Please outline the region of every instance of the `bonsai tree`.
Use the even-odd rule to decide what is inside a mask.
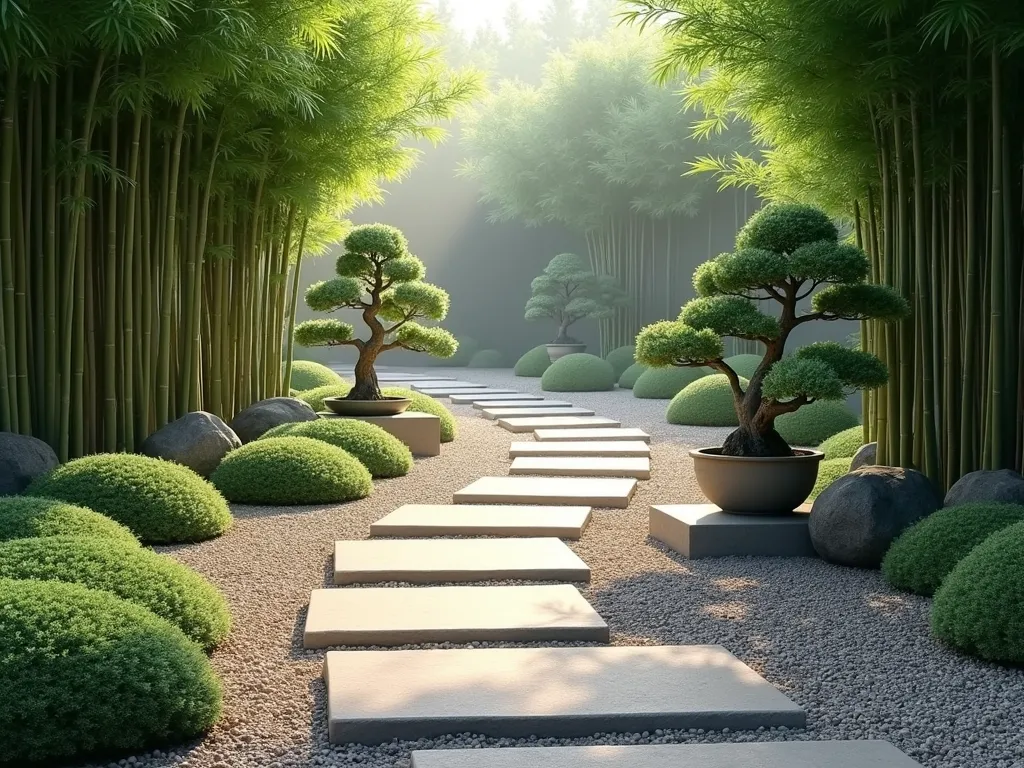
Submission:
[[[532,297],[527,301],[525,319],[530,320],[551,319],[558,323],[558,332],[552,344],[575,344],[580,342],[568,335],[568,329],[575,323],[585,318],[602,319],[612,317],[616,309],[628,303],[627,297],[613,277],[596,275],[579,256],[567,253],[554,257],[542,273],[532,281]]]
[[[356,226],[344,240],[345,251],[336,262],[337,278],[312,285],[305,294],[306,304],[315,311],[332,312],[344,309],[358,310],[368,331],[368,338],[355,338],[353,325],[337,319],[322,319],[303,322],[295,330],[296,341],[303,346],[352,346],[358,350],[359,356],[355,368],[355,383],[347,398],[357,400],[383,400],[374,367],[378,354],[393,349],[404,349],[446,358],[453,356],[459,347],[456,339],[445,329],[420,325],[417,319],[444,320],[449,308],[449,295],[440,288],[422,281],[425,271],[423,263],[409,252],[406,238],[395,228],[380,224]]]
[[[789,335],[800,326],[814,321],[861,320],[899,321],[909,315],[908,301],[888,287],[865,283],[869,270],[869,259],[859,247],[840,242],[837,228],[825,213],[807,204],[783,204],[766,207],[752,217],[737,236],[737,249],[698,266],[693,282],[698,297],[684,306],[678,320],[658,322],[641,330],[636,343],[636,361],[652,367],[709,367],[725,375],[731,385],[739,427],[724,441],[723,455],[768,457],[792,455],[791,448],[773,427],[776,418],[819,400],[840,400],[856,389],[880,387],[889,377],[884,364],[874,355],[833,342],[814,343],[783,359]],[[744,389],[737,373],[725,362],[722,336],[757,341],[765,347],[763,358]],[[762,302],[773,302],[779,311],[777,315],[761,311]],[[813,295],[810,311],[801,313],[798,303]]]

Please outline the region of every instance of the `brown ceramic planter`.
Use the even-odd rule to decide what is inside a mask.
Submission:
[[[334,397],[324,399],[324,405],[335,414],[342,416],[387,416],[400,414],[407,410],[413,400],[406,398],[391,397],[380,400],[359,400]]]
[[[816,482],[819,465],[824,456],[822,452],[802,449],[794,451],[792,456],[764,458],[723,456],[720,448],[703,448],[690,451],[698,484],[709,500],[724,511],[740,514],[788,514],[805,502]]]

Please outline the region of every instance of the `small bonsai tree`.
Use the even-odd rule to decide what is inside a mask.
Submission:
[[[783,359],[788,336],[801,325],[820,320],[864,320],[897,321],[909,316],[908,302],[891,288],[866,283],[870,261],[860,248],[839,241],[838,229],[825,213],[808,205],[783,204],[766,207],[752,217],[738,235],[736,252],[722,255],[697,267],[693,282],[698,297],[684,306],[678,320],[658,322],[642,330],[637,339],[636,360],[651,367],[709,367],[729,378],[739,426],[723,443],[723,455],[768,457],[790,455],[792,450],[775,429],[775,419],[818,400],[840,400],[856,389],[880,387],[889,377],[884,364],[874,355],[833,342],[813,343]],[[744,389],[739,376],[724,360],[723,336],[756,341],[766,347],[763,359]],[[759,302],[775,302],[780,310],[778,316],[760,311]],[[799,302],[813,295],[810,311],[800,315]]]
[[[399,230],[382,224],[356,226],[344,240],[344,253],[338,258],[336,266],[337,278],[312,285],[305,294],[307,305],[315,311],[330,312],[346,309],[358,310],[369,332],[368,339],[355,338],[353,325],[333,318],[302,322],[295,330],[296,341],[303,346],[354,346],[360,353],[355,368],[355,384],[345,398],[357,400],[383,400],[374,367],[378,355],[394,348],[426,353],[439,358],[450,358],[458,348],[457,340],[445,329],[420,325],[417,319],[444,320],[449,308],[449,296],[444,290],[422,281],[425,271],[423,263],[409,252],[407,241]]]
[[[552,319],[558,323],[558,332],[552,344],[575,344],[580,342],[568,335],[568,328],[584,318],[601,319],[612,317],[616,309],[628,303],[627,297],[612,277],[596,275],[579,256],[566,253],[554,257],[542,273],[532,281],[532,297],[527,301],[525,319],[530,320]]]

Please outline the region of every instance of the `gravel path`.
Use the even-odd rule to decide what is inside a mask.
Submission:
[[[889,591],[877,573],[831,566],[814,559],[725,559],[688,562],[646,539],[648,505],[701,501],[684,446],[719,443],[725,431],[675,428],[663,423],[665,401],[641,401],[624,392],[558,396],[655,434],[652,458],[653,480],[643,482],[628,510],[599,510],[583,539],[570,545],[592,567],[593,583],[581,590],[611,626],[614,644],[722,644],[808,710],[808,730],[753,733],[654,732],[569,740],[533,740],[531,744],[714,742],[783,739],[885,738],[928,767],[967,766],[974,768],[1024,768],[1024,707],[1024,670],[1010,670],[958,656],[937,645],[928,634],[928,600]],[[236,623],[230,639],[212,657],[225,685],[225,716],[213,733],[200,743],[170,754],[154,753],[132,759],[137,767],[188,766],[192,768],[269,768],[360,765],[369,768],[407,768],[410,748],[520,744],[465,736],[380,747],[332,747],[327,741],[321,668],[324,652],[301,649],[301,627],[310,590],[326,584],[332,543],[335,538],[366,538],[369,524],[405,502],[450,503],[452,493],[483,474],[507,475],[507,447],[516,437],[476,415],[469,406],[456,406],[461,436],[437,458],[418,461],[410,476],[378,483],[371,499],[335,507],[263,508],[235,507],[236,526],[220,540],[167,550],[212,579],[227,594]],[[514,380],[507,371],[459,371],[474,381],[539,393],[539,380]]]

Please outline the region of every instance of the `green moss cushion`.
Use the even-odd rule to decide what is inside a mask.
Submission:
[[[0,497],[0,541],[22,538],[72,535],[109,538],[137,545],[137,540],[128,528],[105,516],[84,507],[53,499],[22,496]]]
[[[327,410],[323,402],[325,398],[332,397],[345,397],[351,391],[351,385],[347,383],[343,383],[319,387],[303,392],[298,393],[296,397],[304,402],[318,413]]]
[[[519,358],[514,368],[514,372],[516,376],[523,377],[540,378],[551,364],[546,345],[540,345],[532,349]]]
[[[12,765],[24,765],[32,761],[83,761],[88,757],[178,745],[196,738],[213,726],[221,712],[221,687],[205,654],[176,627],[144,608],[106,592],[54,581],[4,581],[0,581],[0,637],[5,638],[0,663],[3,694],[0,698],[0,755]]]
[[[20,539],[0,544],[0,579],[30,579],[68,582],[106,591],[145,608],[176,625],[185,635],[208,651],[220,643],[230,631],[231,620],[226,601],[216,588],[199,574],[172,558],[134,544],[99,538],[61,536],[42,538]]]
[[[608,362],[612,364],[617,380],[631,366],[635,363],[635,347],[631,345],[627,345],[612,350],[604,357]]]
[[[602,358],[584,353],[566,355],[553,363],[544,373],[541,380],[541,390],[556,392],[575,392],[606,391],[614,389],[618,377],[612,364]]]
[[[814,487],[807,500],[815,500],[824,490],[841,477],[849,473],[851,468],[852,459],[844,457],[832,459],[826,459],[820,462],[817,479]]]
[[[377,425],[350,419],[337,419],[325,418],[317,421],[280,425],[264,434],[260,439],[295,436],[316,439],[343,449],[360,461],[375,478],[391,478],[406,475],[413,467],[413,456],[406,445]]]
[[[864,437],[864,431],[862,425],[858,425],[837,433],[821,443],[820,448],[824,453],[826,460],[840,458],[853,458],[856,453],[865,442]]]
[[[725,358],[724,362],[730,366],[738,375],[749,380],[753,376],[763,359],[761,355],[751,354],[741,354]]]
[[[993,534],[979,544],[952,570],[936,593],[932,607],[932,628],[935,635],[944,642],[963,651],[991,661],[1019,665],[1024,664],[1024,523],[1018,523]]]
[[[634,397],[642,399],[671,399],[683,389],[698,379],[708,375],[708,371],[702,368],[674,367],[666,368],[652,368],[645,371],[639,376],[632,388]]]
[[[399,387],[389,387],[381,389],[385,396],[409,398],[413,401],[408,411],[428,413],[439,417],[441,424],[441,443],[447,443],[454,441],[457,435],[457,428],[455,419],[451,412],[442,404],[435,399],[427,395]]]
[[[927,596],[932,596],[956,565],[976,547],[994,533],[1024,520],[1024,506],[1008,504],[974,503],[941,509],[917,523],[905,532],[892,544],[882,564],[882,572],[888,582],[896,588]]]
[[[668,407],[666,415],[669,424],[697,426],[734,427],[738,425],[732,390],[725,374],[716,374],[702,377],[687,386],[674,397]],[[739,381],[744,388],[750,383],[742,377]]]
[[[816,401],[792,413],[785,414],[775,420],[776,429],[786,442],[794,446],[818,446],[830,437],[858,425],[858,418],[844,403],[829,401]]]
[[[211,477],[211,482],[232,502],[259,505],[292,505],[337,503],[366,498],[373,490],[371,473],[353,456],[342,449],[319,440],[306,437],[277,437],[252,442],[228,454]]]
[[[189,469],[168,461],[133,454],[97,454],[72,461],[35,480],[26,491],[28,495],[58,499],[83,506],[113,519],[129,528],[136,537],[145,543],[177,543],[203,540],[219,536],[231,526],[232,518],[224,499],[211,484]]]
[[[639,378],[648,368],[641,363],[634,363],[622,373],[618,381],[618,387],[625,389],[632,389]]]
[[[505,366],[503,354],[500,351],[492,349],[486,349],[478,352],[471,358],[468,368],[501,368]]]
[[[345,383],[342,377],[326,366],[312,361],[296,360],[292,365],[290,388],[299,392],[303,392],[325,386],[337,385]]]

